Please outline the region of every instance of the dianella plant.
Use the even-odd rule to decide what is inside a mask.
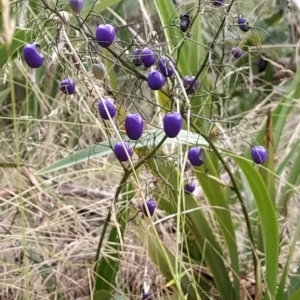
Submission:
[[[300,95],[297,40],[298,28],[292,21],[300,16],[297,6],[291,7],[284,3],[258,2],[248,3],[232,0],[181,1],[163,0],[41,1],[15,1],[6,8],[2,7],[2,21],[3,41],[0,60],[1,67],[13,78],[14,64],[22,68],[26,81],[27,104],[19,110],[14,108],[12,115],[30,115],[37,120],[45,118],[47,107],[69,107],[66,124],[73,114],[79,117],[69,122],[97,127],[98,139],[87,147],[79,147],[78,138],[71,139],[66,147],[68,153],[50,163],[46,163],[35,170],[35,175],[42,177],[85,168],[91,160],[108,157],[107,165],[119,165],[118,183],[99,232],[93,262],[90,266],[91,279],[89,299],[149,299],[300,300],[299,259],[299,205],[297,201],[300,165],[300,151],[297,108]],[[124,249],[123,241],[129,224],[133,225],[148,259],[165,281],[161,290],[155,290],[143,279],[138,293],[116,287],[116,278],[121,269]],[[158,229],[166,220],[173,223],[173,241],[171,245],[162,238]],[[11,16],[14,10],[19,24],[10,36],[3,15],[9,8]],[[62,299],[67,296],[56,292],[56,282],[48,293]],[[15,85],[11,78],[11,94]],[[53,114],[47,114],[47,119],[51,121]],[[49,99],[44,106],[41,98]],[[12,106],[17,107],[17,102],[12,100]]]

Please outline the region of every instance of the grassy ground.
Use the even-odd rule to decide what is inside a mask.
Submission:
[[[9,91],[0,102],[0,152],[2,157],[0,164],[0,299],[53,299],[61,293],[66,300],[81,299],[90,299],[92,284],[92,267],[101,230],[123,172],[121,167],[112,155],[95,159],[44,176],[36,175],[36,171],[74,152],[88,147],[107,139],[115,130],[107,123],[108,131],[100,121],[96,113],[96,102],[97,94],[92,88],[90,79],[72,63],[72,49],[65,49],[61,54],[61,60],[54,70],[48,69],[46,74],[36,74],[42,84],[31,83],[23,62],[16,58],[15,65],[5,65],[10,74],[7,76],[4,69],[0,76],[3,81],[3,91]],[[153,291],[161,291],[172,296],[173,290],[166,286],[166,281],[149,259],[146,251],[147,233],[142,240],[137,233],[140,221],[138,216],[128,227],[123,243],[121,270],[116,280],[116,288],[121,294],[126,292],[134,299],[140,299],[140,289],[145,280],[150,283]],[[218,143],[237,153],[244,151],[245,141],[251,142],[269,108],[273,108],[279,99],[280,81],[273,85],[275,91],[262,101],[246,109],[240,110],[239,102],[248,100],[241,96],[231,99],[226,111],[229,120],[240,117],[237,129],[231,131],[220,123]],[[148,128],[152,124],[158,124],[161,119],[155,114],[156,104],[149,93],[143,93],[148,100],[147,106],[142,104],[138,96],[132,102],[132,95],[138,93],[131,78],[125,78],[120,75],[117,79],[119,85],[118,96],[123,98],[126,108],[130,111],[143,112]],[[125,16],[134,19],[134,15],[139,15],[140,25],[143,31],[148,32],[152,29],[158,30],[158,18],[148,1],[124,1]],[[297,140],[300,132],[298,103],[290,103],[294,111],[287,121],[275,160],[279,162]],[[175,253],[177,245],[176,234],[172,229],[173,225],[172,220],[163,223],[164,213],[158,211],[154,219],[161,240]],[[64,73],[72,74],[77,84],[77,94],[73,97],[66,97],[58,90],[59,74]],[[143,168],[139,175],[140,186],[147,196],[155,189],[154,177]],[[264,44],[267,53],[275,53],[270,60],[278,72],[289,69],[287,77],[291,76],[293,67],[282,67],[276,59],[277,44]],[[284,228],[292,234],[299,210],[292,201],[291,209]],[[255,22],[257,10],[264,4],[243,3],[243,12],[251,17],[251,21]],[[70,30],[69,38],[76,46],[76,52],[82,55],[89,54],[82,41],[75,44],[76,34]],[[247,263],[248,255],[245,260],[246,285],[250,286],[253,278],[252,269]],[[139,209],[142,201],[139,191],[131,204],[133,212]],[[45,32],[43,40],[49,47],[55,35],[50,30]],[[206,203],[199,186],[195,193],[199,202],[205,207]],[[107,85],[93,80],[102,94],[107,93]],[[240,245],[244,245],[245,233],[243,227],[238,234]],[[288,169],[277,182],[279,190],[286,178]],[[233,204],[232,209],[236,218],[240,218],[238,208]],[[246,91],[257,90],[255,86],[245,85]],[[44,21],[42,15],[37,26],[40,30]],[[206,22],[206,29],[214,22],[213,18]],[[221,176],[225,183],[229,181],[225,174]],[[282,251],[282,260],[286,259],[286,252]],[[110,257],[109,253],[101,253],[102,257]],[[239,111],[230,115],[230,109]],[[298,200],[298,189],[294,201]],[[140,90],[147,89],[142,85]],[[121,68],[119,64],[114,69]],[[207,208],[207,214],[212,213]],[[185,12],[183,7],[178,9]],[[115,88],[109,83],[111,89]]]

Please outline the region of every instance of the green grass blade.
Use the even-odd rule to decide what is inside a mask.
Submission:
[[[227,246],[231,261],[231,265],[234,276],[234,285],[235,299],[240,299],[239,263],[238,250],[235,236],[235,232],[232,219],[230,213],[227,200],[225,196],[224,189],[218,182],[211,179],[207,174],[203,172],[195,172],[196,177],[198,180],[206,196],[207,200],[213,209],[218,221],[221,230]],[[206,152],[205,168],[209,170],[209,175],[214,177],[219,180],[218,174],[211,159],[210,155],[208,151]],[[202,168],[195,168],[195,171],[200,169]]]
[[[84,17],[86,17],[90,12],[93,7],[93,13],[99,13],[103,11],[109,7],[114,5],[117,4],[123,0],[103,0],[101,1],[97,1],[97,3],[95,5],[91,4],[87,6],[85,6],[81,12],[81,16]]]
[[[286,185],[285,186],[282,193],[278,204],[277,209],[280,214],[283,214],[284,212],[289,199],[291,198],[294,193],[293,185],[294,186],[298,186],[298,185],[300,181],[300,166],[298,163],[294,163],[291,168],[289,172],[289,174]],[[295,160],[295,162],[299,162],[300,156],[300,151],[297,156]],[[298,150],[299,151],[299,147]]]
[[[109,251],[110,253],[108,257],[104,254],[98,265],[97,269],[97,273],[95,276],[96,283],[95,284],[95,292],[101,290],[112,291],[115,285],[115,277],[119,269],[121,256],[120,256],[121,246],[117,228],[115,225],[111,229],[107,242],[110,246]],[[117,214],[116,221],[118,224],[123,239],[123,237],[128,219],[130,209],[126,202],[125,207],[123,206]]]
[[[232,156],[243,172],[248,182],[253,194],[256,206],[258,211],[259,221],[261,225],[261,230],[263,241],[266,265],[266,273],[265,278],[268,291],[266,295],[266,299],[269,299],[268,294],[275,297],[278,268],[279,244],[279,236],[278,223],[274,206],[262,178],[257,170],[250,161],[238,156],[232,155]]]
[[[276,300],[280,300],[284,299],[285,289],[286,282],[288,277],[289,270],[292,259],[292,257],[294,253],[297,241],[299,237],[300,229],[300,221],[298,221],[297,228],[296,228],[292,242],[290,246],[290,248],[286,263],[284,269],[282,273],[280,282],[277,293],[276,298]]]
[[[87,148],[86,148],[57,161],[51,165],[38,171],[37,174],[43,174],[59,170],[68,167],[81,163],[88,161],[88,160],[107,155],[113,152],[113,147],[117,140],[115,139],[111,139]],[[129,142],[131,146],[137,149],[145,146],[152,147],[156,145],[164,138],[164,134],[163,130],[159,129],[155,129],[153,130],[145,131],[138,143],[135,141],[129,140],[127,136],[123,136],[123,140]],[[187,131],[182,130],[176,138],[172,139],[168,138],[164,143],[181,143],[185,144],[187,140]],[[189,143],[194,144],[207,145],[207,143],[200,135],[193,133],[189,133]]]
[[[170,214],[176,214],[178,211],[178,205],[181,204],[184,211],[189,211],[184,216],[184,222],[187,232],[190,232],[194,239],[194,243],[193,247],[198,249],[198,251],[202,253],[204,261],[211,271],[215,283],[222,299],[235,299],[233,290],[224,261],[224,255],[220,246],[214,235],[213,231],[204,214],[200,209],[196,200],[191,196],[185,195],[185,197],[180,198],[177,191],[179,191],[181,187],[177,184],[180,182],[180,175],[175,167],[168,161],[163,158],[163,154],[159,153],[155,159],[148,159],[147,164],[151,169],[152,173],[158,178],[163,178],[161,186],[163,187],[163,191],[157,188],[157,197],[162,194],[168,194],[169,198],[165,202],[160,199],[159,203],[160,207],[166,210]],[[140,154],[143,158],[146,154],[144,149],[138,149]],[[165,182],[168,182],[168,192],[165,187]]]

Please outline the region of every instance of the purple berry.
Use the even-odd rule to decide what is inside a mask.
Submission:
[[[71,9],[74,13],[79,14],[83,7],[83,0],[69,0],[69,5]]]
[[[145,293],[143,291],[142,296],[142,298],[140,299],[145,300],[151,300],[152,299],[152,295],[151,291],[149,291]]]
[[[156,206],[154,201],[151,198],[150,200],[146,200],[146,204],[149,212],[151,217],[152,216],[153,216],[155,209]],[[148,216],[148,214],[145,204],[143,204],[142,207],[142,211],[145,216]]]
[[[133,140],[138,140],[142,135],[144,127],[144,122],[142,117],[140,114],[136,113],[137,114],[128,114],[125,119],[125,127],[126,133],[129,138]]]
[[[114,99],[110,98],[106,99],[105,98],[104,103],[102,100],[99,101],[98,106],[98,110],[101,117],[106,120],[109,120],[109,115],[112,119],[115,116],[116,112],[116,107],[114,103]],[[105,101],[105,104],[108,111],[108,114],[106,111],[104,104]]]
[[[96,39],[99,45],[104,48],[108,48],[113,42],[115,38],[115,31],[114,27],[110,24],[102,24],[98,26],[96,32]]]
[[[251,150],[251,156],[253,160],[256,164],[262,164],[267,160],[268,154],[266,148],[262,146],[253,146]]]
[[[185,193],[188,194],[192,194],[195,190],[196,186],[192,181],[191,183],[187,183],[185,186]]]
[[[44,62],[44,57],[40,50],[40,48],[39,44],[35,43],[30,43],[26,45],[25,45],[23,49],[23,56],[26,63],[30,68],[38,68],[42,66]]]
[[[212,0],[213,5],[216,6],[221,6],[223,4],[225,0]]]
[[[156,70],[154,70],[150,72],[147,77],[148,86],[153,90],[158,90],[164,85],[166,80],[164,76],[158,71]]]
[[[182,123],[183,123],[181,114],[177,112],[169,112],[164,116],[163,123],[164,131],[169,138],[175,138],[179,133],[182,127]]]
[[[75,87],[76,87],[75,83],[71,78],[67,78],[67,79],[61,81],[60,86],[60,90],[64,93],[68,95],[74,94],[75,92]]]
[[[132,154],[132,150],[129,143],[127,142],[117,142],[114,147],[114,153],[117,159],[122,162],[128,161],[128,156],[130,157]],[[124,143],[124,147],[123,145]]]
[[[204,163],[205,159],[205,153],[202,147],[198,146],[196,147],[192,147],[194,148],[189,149],[188,154],[188,158],[190,162],[193,166],[200,166]]]
[[[137,48],[133,50],[133,56],[132,60],[133,64],[137,66],[141,66],[143,63],[141,58],[141,54],[142,50],[138,48]]]
[[[158,67],[161,72],[165,77],[169,77],[173,75],[174,73],[174,65],[172,61],[168,57],[164,56],[162,56],[158,61]]]
[[[248,26],[248,23],[246,18],[242,16],[238,18],[237,22],[240,29],[244,32],[248,32],[250,30],[250,26]]]
[[[190,17],[190,16],[186,14],[184,15],[180,15],[180,28],[182,32],[186,32],[187,31],[189,27],[191,22]]]
[[[199,82],[197,79],[190,90],[190,85],[191,85],[195,78],[195,76],[187,76],[185,77],[184,78],[184,84],[186,88],[187,92],[187,94],[191,94],[191,93],[195,92],[195,91],[197,88],[199,84]]]
[[[232,54],[234,58],[238,59],[244,56],[244,52],[239,48],[233,48],[232,50]]]
[[[141,60],[144,66],[144,67],[148,68],[150,67],[154,64],[156,60],[154,51],[147,47],[146,47],[142,49],[141,54]]]

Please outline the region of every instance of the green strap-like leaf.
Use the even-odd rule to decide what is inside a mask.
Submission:
[[[265,279],[266,277],[266,284],[268,291],[265,296],[265,299],[270,299],[269,295],[275,297],[277,280],[279,248],[279,238],[278,221],[277,221],[275,209],[262,178],[257,170],[249,160],[235,155],[231,155],[242,170],[248,182],[254,197],[255,203],[258,211],[259,221],[261,225],[261,230],[263,241],[265,258],[266,272]]]

